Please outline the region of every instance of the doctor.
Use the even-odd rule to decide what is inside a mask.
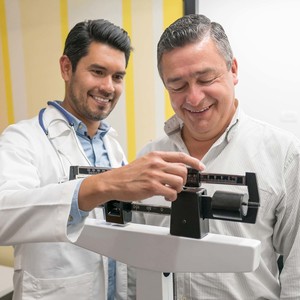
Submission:
[[[61,75],[65,83],[65,97],[63,101],[51,101],[46,108],[37,117],[9,126],[0,137],[0,245],[13,245],[15,250],[14,299],[41,299],[45,300],[88,299],[107,299],[107,260],[99,255],[73,245],[80,234],[86,217],[101,218],[102,211],[97,206],[113,199],[124,201],[140,200],[155,195],[161,195],[172,202],[186,180],[186,164],[199,170],[204,169],[199,160],[182,153],[168,152],[153,152],[127,165],[125,156],[115,137],[115,132],[104,120],[116,105],[123,89],[124,76],[131,50],[130,39],[125,31],[105,20],[90,20],[76,24],[67,37],[64,52],[60,60]],[[68,181],[70,165],[89,165],[111,167],[113,170],[83,179]],[[127,283],[117,275],[115,299],[125,299]]]

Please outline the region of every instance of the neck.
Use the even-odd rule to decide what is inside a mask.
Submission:
[[[84,122],[87,127],[87,132],[88,136],[92,138],[97,132],[97,131],[100,126],[100,121],[98,122],[94,122],[96,121],[92,122],[89,124],[88,124],[85,122]]]
[[[211,139],[207,140],[201,140],[197,139],[189,134],[188,135],[185,127],[183,127],[182,132],[182,138],[191,156],[201,160],[215,142],[219,137],[215,137]]]
[[[64,100],[61,104],[62,107],[64,108],[74,116],[86,125],[87,129],[87,132],[88,136],[92,138],[97,132],[97,131],[100,126],[101,121],[96,121],[85,118],[78,114],[69,103],[68,101]]]

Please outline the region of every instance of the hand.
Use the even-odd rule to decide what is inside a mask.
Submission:
[[[88,177],[82,184],[79,193],[79,207],[83,210],[90,210],[95,207],[110,200],[128,201],[128,202],[146,199],[155,195],[160,195],[171,201],[176,200],[177,194],[181,191],[183,186],[186,182],[187,176],[187,165],[200,171],[204,170],[204,166],[199,160],[181,152],[152,152],[139,158],[125,166],[118,168],[99,174]]]

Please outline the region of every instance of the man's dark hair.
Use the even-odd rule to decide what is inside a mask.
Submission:
[[[63,54],[67,56],[70,60],[72,65],[72,71],[75,72],[78,63],[80,59],[88,54],[89,47],[92,42],[99,42],[110,46],[121,51],[125,54],[126,66],[127,67],[130,54],[132,48],[130,39],[127,32],[123,29],[117,26],[106,20],[102,19],[98,19],[96,20],[87,20],[83,22],[78,23],[72,28],[67,37],[65,42],[65,46]]]

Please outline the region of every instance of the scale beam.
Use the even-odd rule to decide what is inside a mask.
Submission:
[[[171,235],[196,238],[202,238],[208,234],[209,230],[209,224],[208,219],[216,219],[228,221],[248,223],[255,224],[260,202],[257,182],[255,173],[246,173],[245,176],[224,174],[208,173],[202,173],[195,169],[187,168],[187,181],[181,192],[179,193],[176,201],[172,202],[171,207],[162,207],[148,206],[114,200],[109,201],[104,204],[104,211],[105,219],[108,223],[125,224],[132,221],[132,211],[140,211],[150,213],[168,214],[171,216],[170,231]],[[202,182],[211,184],[228,185],[238,185],[247,186],[248,193],[239,193],[224,191],[216,191],[212,197],[208,196],[205,189],[200,187]],[[109,171],[109,168],[86,166],[70,166],[70,180],[78,178],[84,178],[88,176],[97,174]]]

